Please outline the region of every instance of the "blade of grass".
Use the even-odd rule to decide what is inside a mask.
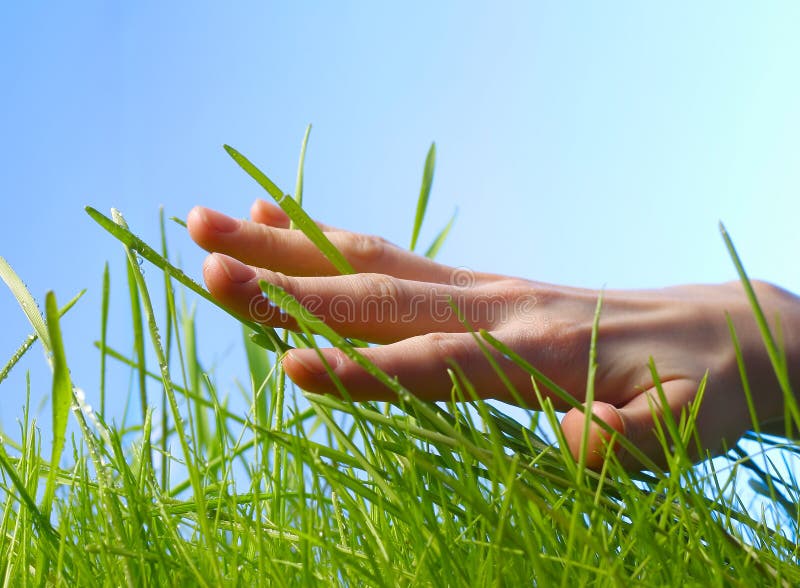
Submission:
[[[166,341],[165,348],[167,364],[171,365],[173,334],[177,329],[178,320],[173,286],[170,273],[163,269],[166,317]],[[167,455],[169,419],[168,401],[165,390],[162,386],[160,402],[161,406],[161,443],[160,447],[162,456]],[[161,243],[161,254],[164,261],[169,259],[164,218],[164,210],[162,206],[159,211]],[[162,489],[167,486],[167,468],[161,467],[160,472],[161,476],[160,480]],[[184,221],[182,227],[187,228]]]
[[[480,330],[480,335],[491,345],[532,376],[536,382],[543,384],[551,393],[564,403],[572,408],[583,410],[583,405],[549,378],[514,351],[485,330]],[[621,445],[648,470],[659,475],[663,475],[663,471],[628,439],[623,436],[616,436],[617,442]],[[616,431],[604,421],[593,415],[593,421],[610,435],[617,435]]]
[[[433,180],[434,174],[436,154],[436,146],[434,141],[430,147],[426,157],[423,173],[423,175],[414,223],[409,250],[414,251],[418,240],[419,234],[426,212]]]
[[[15,352],[0,372],[0,384],[5,379],[13,368],[38,339],[38,336],[34,333],[28,335],[21,345]]]
[[[651,356],[648,361],[648,365],[656,393],[651,402],[651,409],[656,428],[663,426],[666,431],[665,437],[667,446],[673,455],[664,454],[669,461],[671,457],[679,467],[681,472],[687,470],[691,463],[678,425],[667,397],[653,357]]]
[[[141,273],[140,262],[134,251],[129,246],[124,246],[127,260],[126,269],[131,312],[131,320],[133,332],[133,350],[137,357],[138,368],[137,372],[141,417],[143,423],[148,413],[148,403],[146,379],[145,347],[143,330],[143,321],[140,296],[137,276]],[[127,223],[119,212],[112,209],[112,215],[117,225],[126,230],[128,229]],[[152,451],[148,456],[151,467],[153,463]]]
[[[439,233],[426,251],[424,256],[430,259],[435,259],[439,252],[439,251],[446,240],[455,222],[458,213],[458,209],[456,209],[448,222]]]
[[[266,383],[271,370],[271,366],[266,351],[252,340],[250,328],[243,325],[242,329],[246,360],[254,397],[255,416],[256,424],[268,429],[267,415],[268,411],[268,398],[266,392]]]
[[[124,520],[122,512],[109,471],[108,452],[113,452],[112,441],[112,434],[83,401],[82,394],[74,394],[71,409],[80,428],[91,459],[94,466],[99,500],[104,513],[108,516],[110,524],[106,528],[110,530],[115,544],[120,545],[127,543]],[[128,587],[137,585],[132,581],[133,573],[130,563],[126,561],[123,565],[123,574],[126,578]],[[88,415],[97,429],[105,445],[92,433],[87,420]],[[122,469],[128,466],[126,462]]]
[[[299,301],[279,287],[262,280],[258,284],[270,300],[297,321],[298,325],[304,330],[321,336],[327,339],[336,347],[378,381],[397,394],[398,400],[411,406],[424,417],[437,424],[439,428],[458,436],[466,446],[471,446],[470,442],[462,436],[448,423],[442,419],[430,405],[416,398],[395,379],[391,377],[367,359],[340,336],[328,325],[301,305]],[[349,394],[333,373],[333,378],[338,390],[345,399],[349,399]],[[311,342],[324,362],[324,358],[312,339]]]
[[[578,474],[577,483],[582,485],[586,468],[587,452],[587,445],[593,414],[592,407],[594,400],[595,384],[595,380],[597,368],[597,340],[599,325],[600,315],[602,308],[603,295],[601,290],[596,306],[592,327],[589,355],[589,363],[587,375],[587,380],[584,404],[584,425],[580,444],[578,466],[577,470]]]
[[[307,214],[294,199],[283,193],[268,177],[243,155],[230,146],[224,145],[225,149],[238,165],[271,195],[276,202],[284,211],[299,230],[303,232],[340,273],[345,274],[355,273],[354,269],[346,259],[330,241],[320,228]]]
[[[734,349],[744,393],[753,430],[763,451],[763,440],[761,436],[761,426],[758,418],[741,347],[732,319],[726,311],[725,315]],[[778,498],[779,494],[773,482],[772,476],[768,476],[764,471],[750,460],[745,460],[743,465],[754,472],[761,479],[761,485],[757,488],[753,486],[754,480],[749,481],[751,488],[755,491],[765,496],[774,504],[780,503]],[[741,457],[745,458],[744,452],[737,446],[732,449]],[[768,490],[766,494],[760,491],[764,489]]]
[[[63,344],[59,321],[59,313],[55,295],[51,290],[46,296],[47,331],[52,351],[53,378],[51,399],[52,409],[52,433],[53,437],[50,461],[50,468],[42,504],[42,510],[45,516],[50,516],[56,483],[56,474],[65,443],[66,429],[72,398],[72,385]]]
[[[727,249],[736,269],[751,307],[769,357],[784,397],[784,405],[787,416],[791,416],[791,420],[787,418],[785,424],[787,437],[791,436],[791,421],[800,429],[800,410],[796,399],[791,388],[785,356],[779,348],[762,308],[758,300],[751,282],[745,271],[743,264],[724,225],[720,221],[719,228]]]
[[[102,286],[101,317],[101,336],[100,341],[102,348],[105,348],[107,340],[108,322],[110,299],[110,280],[109,265],[106,261],[104,268]],[[106,358],[105,354],[101,354],[100,361],[100,411],[101,415],[105,415],[106,383]]]
[[[141,305],[135,274],[134,266],[138,266],[138,259],[131,249],[126,248],[127,260],[126,268],[130,305],[130,315],[133,334],[133,349],[137,357],[137,362],[140,367],[137,372],[141,417],[143,422],[148,410],[148,403],[145,373],[146,366],[145,359],[145,351]]]
[[[162,376],[162,382],[166,391],[187,471],[192,482],[192,488],[195,495],[200,498],[203,494],[203,487],[201,482],[199,469],[189,443],[184,426],[184,421],[173,390],[171,378],[149,293],[141,268],[136,264],[134,275],[146,316],[152,344],[155,352]],[[209,550],[206,560],[210,563],[218,584],[222,582],[216,551],[216,545],[212,541],[213,536],[210,530],[207,510],[203,501],[198,499],[198,520],[199,526],[202,531],[202,540]],[[116,209],[113,213],[120,223],[125,223],[124,218]]]
[[[202,396],[201,379],[202,369],[197,349],[196,325],[195,321],[196,305],[192,305],[191,309],[186,308],[186,304],[183,300],[183,309],[180,314],[180,318],[184,343],[182,347],[186,368],[186,387],[198,396]],[[196,403],[194,407],[193,423],[195,428],[195,441],[199,452],[207,450],[212,442],[206,409],[202,404]]]
[[[308,123],[301,146],[297,174],[295,192],[294,198],[298,205],[302,207],[303,201],[304,177],[304,169],[307,147],[312,125]],[[290,228],[297,228],[293,220],[291,222]]]
[[[278,444],[273,444],[272,451],[272,473],[271,478],[273,486],[276,490],[274,500],[280,523],[284,523],[283,471],[285,467],[286,452],[283,447]],[[275,383],[272,406],[274,429],[279,432],[284,429],[284,406],[287,378],[281,362],[277,362],[277,378]],[[308,142],[311,130],[310,123],[306,129],[302,143],[298,164],[294,198],[298,205],[302,208],[304,188],[304,169]],[[290,229],[298,229],[295,221],[290,220]],[[288,332],[284,331],[282,341],[288,343]],[[266,456],[266,445],[263,452]]]
[[[36,334],[41,341],[47,355],[49,355],[51,348],[48,331],[43,318],[33,297],[28,289],[19,277],[4,258],[0,256],[0,276],[9,288],[33,327]]]
[[[23,479],[19,475],[9,459],[1,443],[0,446],[0,465],[11,480],[13,486],[18,494],[20,502],[24,504],[31,515],[36,525],[51,542],[58,540],[58,534],[52,526],[48,517],[44,515],[37,505],[34,498],[28,491],[28,487]]]
[[[293,318],[305,325],[316,334],[320,335],[327,339],[335,346],[344,352],[381,381],[392,382],[390,378],[381,372],[350,346],[346,340],[338,334],[330,327],[300,304],[300,302],[280,287],[265,281],[261,279],[259,286],[269,300],[286,312]],[[390,384],[390,388],[397,390],[397,386]]]
[[[34,332],[27,337],[0,372],[0,383],[5,379],[13,368],[30,348],[33,344],[40,337]],[[61,317],[73,307],[86,291],[85,289],[79,292],[75,297],[59,310],[59,317]]]
[[[227,313],[238,321],[249,326],[253,330],[266,336],[269,342],[280,345],[280,340],[273,329],[252,321],[243,319],[217,302],[211,294],[190,278],[181,270],[171,264],[147,244],[129,230],[118,225],[94,208],[87,206],[85,209],[88,215],[103,228],[124,244],[160,269],[166,272],[184,286]],[[281,351],[285,351],[289,348],[277,347]]]

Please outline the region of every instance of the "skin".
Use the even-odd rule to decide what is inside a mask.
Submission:
[[[584,401],[591,330],[599,292],[449,267],[426,259],[378,238],[319,225],[358,273],[342,277],[300,231],[290,230],[288,217],[277,206],[258,199],[251,208],[251,220],[238,220],[203,207],[194,207],[186,219],[192,239],[210,253],[203,266],[204,281],[215,299],[241,316],[276,327],[296,328],[292,321],[265,303],[257,282],[262,279],[282,287],[342,335],[381,344],[360,351],[423,400],[450,400],[452,384],[445,370],[456,361],[480,395],[514,403],[514,399],[447,302],[451,299],[474,328],[484,328],[577,398]],[[783,398],[740,282],[709,285],[687,285],[655,290],[604,291],[598,336],[594,413],[661,465],[664,454],[654,433],[653,411],[671,410],[677,419],[690,405],[706,372],[709,378],[696,425],[703,449],[717,454],[752,427],[726,317],[731,318],[739,338],[759,420],[769,425],[783,417]],[[753,285],[767,316],[780,322],[789,366],[800,366],[800,300],[791,293],[758,280]],[[299,349],[288,352],[282,360],[286,373],[300,388],[317,393],[336,393],[335,386],[315,350]],[[394,395],[336,349],[324,349],[324,357],[355,400],[392,400]],[[494,355],[528,408],[538,406],[529,375],[499,354]],[[572,408],[560,423],[569,448],[577,458],[584,426],[584,412]],[[601,467],[608,434],[594,422],[589,430],[587,465]],[[648,362],[653,357],[669,407],[660,406]],[[622,450],[619,458],[631,469],[642,467]],[[557,409],[569,409],[545,388]],[[800,375],[794,367],[790,377],[796,390]]]

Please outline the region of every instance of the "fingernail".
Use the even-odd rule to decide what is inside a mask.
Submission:
[[[318,359],[315,354],[307,353],[300,351],[292,351],[286,357],[299,364],[310,374],[315,376],[327,374],[327,371],[324,363]],[[338,355],[334,358],[327,357],[328,362],[332,370],[335,370],[339,363]]]
[[[217,262],[222,268],[230,280],[235,283],[244,283],[254,278],[256,274],[252,268],[244,264],[233,258],[215,252],[214,257]]]
[[[240,227],[240,221],[216,211],[203,208],[201,214],[206,223],[214,230],[221,233],[229,233]]]

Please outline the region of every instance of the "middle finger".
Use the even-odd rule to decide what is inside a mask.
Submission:
[[[280,287],[296,298],[308,310],[323,320],[341,335],[379,343],[387,343],[430,332],[462,332],[466,330],[459,318],[463,318],[475,329],[490,329],[507,318],[508,306],[504,297],[480,288],[467,288],[401,279],[381,274],[372,273],[325,277],[293,277],[260,268],[253,268],[224,255],[212,254],[204,264],[204,275],[207,286],[215,298],[241,316],[272,326],[297,329],[296,323],[270,304],[264,297],[258,282],[265,280]],[[457,313],[450,304],[457,306]]]

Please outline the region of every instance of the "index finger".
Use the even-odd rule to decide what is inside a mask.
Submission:
[[[301,231],[279,228],[262,223],[236,219],[213,210],[198,206],[190,211],[186,222],[192,239],[207,251],[226,254],[252,266],[260,267],[294,276],[329,276],[340,274],[331,263]],[[332,231],[325,234],[358,273],[380,273],[400,278],[434,283],[449,284],[463,272],[454,268],[440,264],[394,245],[380,237],[344,231]],[[483,274],[474,274],[476,281],[481,281]]]

